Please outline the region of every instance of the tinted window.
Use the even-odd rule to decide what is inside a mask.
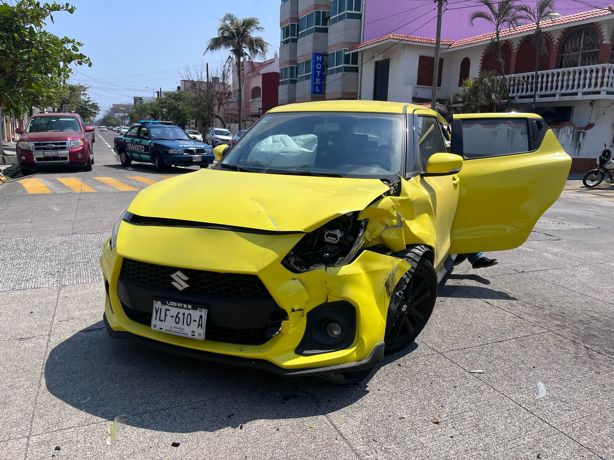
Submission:
[[[130,128],[126,134],[127,137],[137,137],[137,135],[139,127],[137,125],[137,127]]]
[[[464,156],[469,158],[478,157],[498,156],[519,153],[524,153],[530,151],[529,133],[526,119],[477,119],[473,120],[469,119],[461,120],[463,146],[462,151]]]
[[[417,144],[418,152],[422,167],[424,169],[430,156],[435,153],[447,152],[439,123],[435,117],[424,117],[420,116],[416,118],[416,126]]]
[[[237,166],[257,172],[269,172],[293,174],[322,175],[344,175],[362,177],[387,177],[401,173],[404,149],[404,124],[402,115],[348,113],[287,113],[267,115],[245,134],[240,143],[236,144],[224,160],[222,166]]]
[[[27,131],[32,133],[37,132],[71,132],[80,131],[80,125],[75,117],[54,117],[50,116],[48,117],[38,117],[32,118]]]
[[[186,132],[180,128],[176,126],[171,126],[163,125],[153,126],[149,125],[150,137],[151,139],[166,140],[188,140],[190,139]]]

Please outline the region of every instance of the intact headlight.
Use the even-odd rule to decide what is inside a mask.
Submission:
[[[357,221],[358,212],[343,215],[325,224],[321,227],[305,235],[291,251],[287,254],[282,263],[285,267],[294,272],[303,272],[323,267],[341,266],[352,262],[362,249],[365,242],[364,236],[367,220]]]
[[[169,149],[168,152],[170,154],[180,154],[184,153],[183,149]]]
[[[127,212],[127,208],[125,208],[121,213],[119,217],[112,228],[111,237],[109,241],[110,247],[113,250],[116,246],[118,231],[122,221],[123,221],[128,213]]]
[[[17,147],[22,150],[32,151],[33,149],[33,147],[31,143],[29,142],[21,141],[17,143]]]
[[[69,144],[68,142],[69,148],[77,148],[81,147],[84,143],[83,144],[83,140],[79,139],[77,140],[69,140]]]

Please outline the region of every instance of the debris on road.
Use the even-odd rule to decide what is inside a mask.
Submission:
[[[432,417],[431,422],[434,424],[438,425],[442,422],[440,420],[437,416],[433,416],[435,417]]]
[[[476,374],[484,374],[484,371],[480,369],[475,369],[477,370],[469,370],[469,373]]]
[[[181,443],[179,442],[172,442],[171,446],[174,447],[179,447]]]
[[[537,386],[538,390],[538,393],[536,399],[540,399],[546,396],[547,392],[545,384],[541,382],[538,382]]]
[[[120,432],[123,428],[123,425],[125,421],[125,417],[121,416],[117,416],[110,425],[107,431],[108,436],[107,441],[107,445],[114,445],[117,441],[118,436]]]

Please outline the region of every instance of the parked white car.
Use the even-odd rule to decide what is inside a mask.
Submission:
[[[207,132],[206,139],[207,143],[214,147],[221,144],[231,145],[232,135],[229,130],[221,128],[212,128]]]
[[[185,131],[192,140],[197,140],[195,141],[203,142],[203,136],[200,132],[196,130],[186,129]]]

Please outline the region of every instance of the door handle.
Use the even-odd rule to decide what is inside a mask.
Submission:
[[[452,177],[452,183],[455,189],[456,188],[457,188],[459,184],[459,179],[456,175]]]

